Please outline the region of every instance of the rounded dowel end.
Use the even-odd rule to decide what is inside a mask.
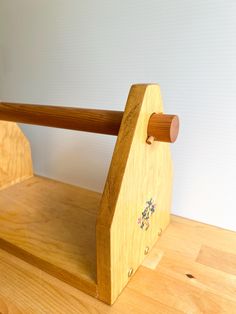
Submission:
[[[173,143],[175,142],[178,136],[179,130],[179,119],[177,115],[159,114],[155,113],[151,115],[148,126],[148,137],[149,137],[153,136],[157,141]]]

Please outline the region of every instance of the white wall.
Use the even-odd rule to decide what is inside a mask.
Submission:
[[[236,0],[151,0],[101,1],[55,0],[0,0],[0,99],[7,101],[77,106],[95,108],[123,109],[130,85],[136,82],[158,82],[161,86],[166,112],[179,114],[181,118],[181,133],[178,141],[172,147],[175,170],[173,213],[223,227],[236,230],[236,141]],[[115,141],[114,137],[27,126],[23,126],[25,131],[32,142],[35,172],[98,190],[102,190]]]

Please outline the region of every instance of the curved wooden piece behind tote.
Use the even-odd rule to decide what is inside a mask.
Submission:
[[[30,145],[27,139],[16,123],[3,121],[0,121],[0,190],[25,180],[33,176],[33,169],[32,162]]]

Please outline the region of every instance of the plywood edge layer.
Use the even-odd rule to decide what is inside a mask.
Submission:
[[[1,238],[0,239],[0,248],[13,255],[38,268],[72,286],[94,297],[97,297],[97,287],[96,283],[85,278],[76,276],[63,269],[56,266],[38,257],[33,255],[26,251],[8,242]]]
[[[25,181],[0,191],[0,248],[36,267],[82,291],[92,296],[97,297],[96,269],[96,245],[95,230],[96,218],[101,196],[99,193],[43,177],[35,176]]]

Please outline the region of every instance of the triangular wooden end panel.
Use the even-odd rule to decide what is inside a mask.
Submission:
[[[100,210],[97,221],[97,267],[98,297],[109,304],[113,303],[133,274],[141,264],[145,256],[145,252],[154,245],[161,233],[169,223],[172,187],[172,165],[169,144],[155,141],[151,146],[146,143],[148,122],[152,113],[163,113],[163,108],[159,85],[134,85],[131,89],[128,99],[105,187],[102,198]]]

